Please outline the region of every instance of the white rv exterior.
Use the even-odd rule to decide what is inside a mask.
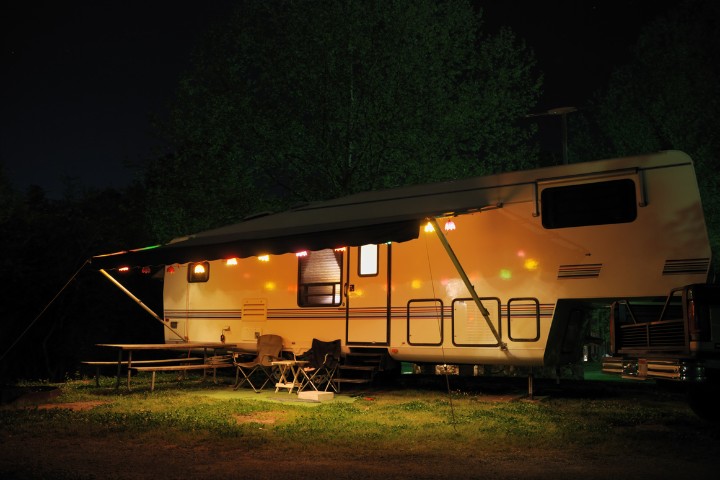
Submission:
[[[418,219],[416,238],[370,244],[335,244],[316,250],[261,252],[261,241],[251,255],[242,252],[228,264],[228,258],[204,258],[207,278],[191,282],[189,272],[196,262],[168,263],[164,268],[164,317],[167,341],[221,341],[252,351],[260,334],[282,335],[285,349],[299,354],[309,348],[314,337],[325,341],[341,339],[345,353],[352,347],[381,347],[395,360],[419,363],[549,366],[576,361],[583,342],[587,306],[619,299],[658,298],[681,285],[707,282],[711,253],[692,161],[682,152],[663,152],[651,155],[558,166],[424,186],[416,186],[355,195],[287,213],[287,227],[296,232],[306,215],[330,217],[350,206],[370,219],[376,216]],[[284,219],[273,215],[244,222],[243,229]],[[308,229],[308,235],[324,236],[321,227]],[[426,225],[433,220],[441,230],[426,231]]]

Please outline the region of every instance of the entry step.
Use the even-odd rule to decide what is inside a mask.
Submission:
[[[376,367],[363,365],[341,365],[338,367],[342,370],[346,370],[365,371],[372,371],[376,370]]]
[[[372,379],[366,378],[335,378],[331,381],[338,383],[345,383],[358,384],[369,383],[373,380]]]

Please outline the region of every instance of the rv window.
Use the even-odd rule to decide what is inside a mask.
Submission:
[[[542,215],[542,223],[545,228],[550,229],[609,224],[625,223],[634,221],[637,215],[637,206],[635,185],[633,181],[629,179],[616,180],[576,185],[546,188],[541,193]]]
[[[371,244],[362,246],[359,248],[358,261],[359,276],[374,276],[378,275],[378,245]]]
[[[338,306],[342,303],[341,292],[343,252],[330,249],[310,252],[305,256],[298,257],[298,306]]]

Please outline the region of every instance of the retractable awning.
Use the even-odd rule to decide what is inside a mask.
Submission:
[[[400,222],[383,225],[372,225],[307,232],[288,230],[286,234],[278,236],[265,236],[243,235],[240,228],[237,233],[225,232],[217,235],[195,236],[169,244],[96,256],[92,260],[92,265],[106,270],[128,266],[162,265],[228,258],[242,258],[267,254],[278,254],[376,243],[407,241],[418,236],[418,222]]]
[[[360,193],[328,201],[312,203],[281,213],[256,216],[241,222],[175,239],[164,245],[95,256],[91,263],[98,268],[111,269],[127,266],[160,265],[237,257],[242,258],[266,254],[276,254],[387,242],[401,242],[417,238],[422,224],[430,217],[438,217],[481,208],[500,201],[499,176],[479,177],[462,180]]]

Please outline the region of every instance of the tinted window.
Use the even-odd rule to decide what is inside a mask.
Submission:
[[[637,215],[637,202],[634,182],[629,179],[616,180],[576,185],[546,188],[541,193],[542,215],[542,223],[544,227],[549,229],[633,222]]]

